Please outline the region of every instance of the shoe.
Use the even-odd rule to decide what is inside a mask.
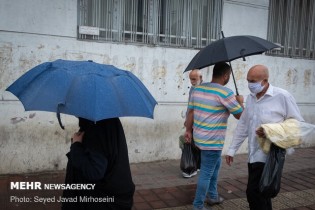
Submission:
[[[188,174],[184,172],[182,172],[182,176],[185,178],[190,178],[196,175],[197,175],[197,171],[192,172],[194,173]]]
[[[193,207],[193,210],[213,210],[209,207],[204,207],[200,209],[201,208]]]
[[[217,199],[212,199],[208,197],[206,199],[206,203],[211,206],[214,205],[223,203],[224,200],[225,199],[220,196],[219,195]]]

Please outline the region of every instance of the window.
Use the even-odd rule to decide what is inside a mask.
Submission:
[[[280,50],[273,50],[267,54],[289,57],[303,58],[310,59],[315,59],[315,0],[270,0],[269,11],[268,39],[269,40],[282,46]]]
[[[78,39],[89,39],[113,42],[134,43],[138,43],[148,45],[155,45],[190,48],[201,48],[209,44],[210,42],[219,38],[221,29],[222,9],[222,0],[127,0],[78,0]]]

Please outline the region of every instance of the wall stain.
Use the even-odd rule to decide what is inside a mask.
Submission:
[[[23,122],[27,119],[26,118],[16,117],[12,118],[11,119],[11,124],[17,124],[21,122]]]
[[[26,54],[28,55],[22,54],[21,55],[19,59],[19,66],[22,70],[24,74],[26,72],[35,66],[38,65],[37,60],[34,54],[30,53],[32,54]]]
[[[286,84],[289,86],[293,84],[294,86],[297,83],[298,79],[297,69],[295,68],[293,69],[289,69],[286,75]]]
[[[0,89],[4,88],[6,86],[6,82],[10,79],[7,78],[13,73],[7,70],[12,68],[9,66],[13,63],[12,59],[13,55],[13,48],[12,43],[0,43],[0,76],[1,74],[0,81]]]
[[[293,73],[292,69],[290,69],[287,71],[286,78],[286,84],[289,86],[291,83],[292,79],[293,75],[292,77]]]
[[[144,58],[140,57],[138,59],[138,66],[137,64],[138,68],[137,67],[138,71],[137,75],[139,79],[143,82],[145,82],[145,80],[143,74],[145,70],[144,69],[144,64],[143,59]]]
[[[298,70],[294,68],[294,75],[292,80],[292,84],[296,85],[298,81],[298,72],[297,74]]]
[[[178,64],[178,66],[176,68],[176,75],[175,79],[174,79],[177,84],[178,84],[177,89],[179,90],[183,88],[184,81],[183,77],[184,73],[183,75],[183,69],[184,65],[182,64]],[[186,73],[185,76],[187,75]]]
[[[1,138],[0,144],[0,148],[4,148],[7,144],[8,146],[8,142],[10,139],[10,132],[7,131],[9,130],[4,127],[6,126],[0,126],[0,140]]]
[[[311,83],[311,71],[312,70],[308,69],[304,71],[304,87],[309,87]]]
[[[35,117],[36,115],[36,113],[32,113],[30,114],[29,115],[30,120],[31,119]]]
[[[158,65],[158,61],[156,60],[154,60],[153,64],[153,68],[152,72],[153,80],[161,79],[166,77],[167,71],[165,67],[166,66],[160,66]]]
[[[119,56],[115,55],[114,57],[113,55],[112,64],[112,65],[117,66],[119,66]]]
[[[152,80],[156,83],[155,88],[158,88],[159,92],[163,95],[167,95],[167,91],[165,90],[166,86],[165,83],[166,85],[167,66],[167,62],[164,60],[162,61],[162,65],[160,65],[158,60],[156,58],[153,62],[152,69],[151,75],[152,73]]]
[[[128,71],[134,72],[136,65],[135,63],[128,63],[130,64],[125,64],[124,66],[125,70],[130,70]]]
[[[54,160],[52,160],[52,164],[54,169],[59,169],[59,166],[63,165],[61,164],[61,160],[60,157],[58,157]]]
[[[80,53],[75,53],[77,54],[74,54],[76,60],[84,60],[84,56]]]
[[[46,47],[42,44],[41,44],[36,48],[38,49],[42,49]]]
[[[133,73],[135,72],[136,66],[136,61],[134,57],[129,58],[128,59],[127,58],[128,62],[127,64],[124,64],[124,68],[127,70],[132,72]]]
[[[103,57],[103,63],[106,64],[110,64],[111,62],[111,61],[110,57],[106,54],[104,54]]]

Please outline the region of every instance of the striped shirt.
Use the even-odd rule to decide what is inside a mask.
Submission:
[[[236,100],[233,91],[228,88],[216,83],[203,83],[203,84],[194,88],[193,92],[189,101],[188,109],[194,109],[193,133],[193,137],[196,145],[202,150],[222,150],[224,143],[227,125],[227,121],[230,113],[237,114],[242,112],[242,108]]]

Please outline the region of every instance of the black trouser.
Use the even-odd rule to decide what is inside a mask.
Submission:
[[[262,195],[259,191],[259,183],[263,170],[265,163],[259,162],[255,162],[257,163],[248,163],[248,181],[246,193],[249,206],[251,210],[272,210],[272,205],[271,198],[267,198],[263,196]]]

